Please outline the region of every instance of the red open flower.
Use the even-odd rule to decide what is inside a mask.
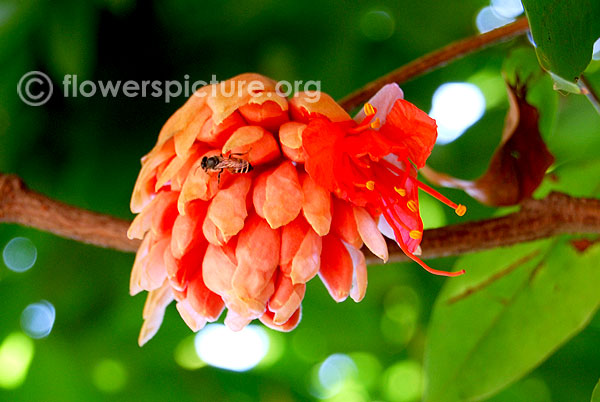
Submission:
[[[407,255],[431,273],[449,276],[461,275],[463,271],[451,273],[435,270],[429,267],[414,254],[418,248],[422,237],[423,225],[419,214],[418,189],[422,189],[453,208],[460,217],[465,213],[466,207],[454,203],[417,179],[417,169],[422,168],[431,152],[437,136],[437,127],[434,120],[414,105],[402,99],[402,91],[394,83],[386,87],[368,103],[357,117],[358,123],[352,120],[335,122],[317,113],[308,117],[308,126],[303,130],[302,137],[306,171],[313,179],[340,198],[367,209],[374,216],[383,216],[383,224],[391,228],[399,245]]]
[[[389,257],[382,231],[384,221],[389,224],[398,243],[409,256],[435,274],[448,274],[430,269],[414,255],[421,241],[422,225],[418,210],[418,188],[424,189],[455,208],[459,214],[465,211],[416,180],[416,169],[423,165],[435,140],[435,123],[414,106],[400,99],[402,94],[397,86],[386,87],[365,108],[366,114],[355,123],[340,106],[324,93],[297,94],[289,101],[275,92],[275,82],[257,74],[243,74],[221,84],[203,87],[167,121],[153,150],[142,159],[142,167],[132,196],[131,209],[138,214],[128,232],[129,237],[143,239],[133,267],[130,288],[132,294],[149,290],[139,342],[143,345],[160,327],[166,306],[174,300],[181,316],[194,332],[219,318],[224,309],[228,310],[224,324],[237,331],[256,318],[273,329],[289,331],[299,323],[306,282],[318,274],[334,300],[340,302],[349,297],[359,302],[366,293],[367,269],[361,247],[365,245],[384,261]]]

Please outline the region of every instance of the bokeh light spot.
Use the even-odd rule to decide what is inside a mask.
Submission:
[[[393,17],[387,11],[381,10],[372,10],[365,13],[360,20],[360,26],[361,30],[366,37],[374,41],[382,41],[391,37],[395,30],[395,22]]]
[[[494,12],[491,6],[487,6],[480,10],[476,17],[476,26],[480,33],[488,32],[508,24],[514,21],[514,18],[507,18]]]
[[[102,391],[108,393],[114,393],[123,389],[127,382],[128,374],[124,365],[119,361],[111,359],[104,359],[95,366],[92,373],[92,379],[95,386]]]
[[[480,89],[475,84],[455,82],[456,83],[446,83],[440,86],[434,93],[432,103],[432,108],[429,115],[436,120],[438,127],[438,133],[437,144],[446,144],[455,140],[459,137],[471,126],[483,116],[485,109],[485,99]]]
[[[592,59],[595,60],[600,60],[600,38],[598,38],[593,45],[593,50]]]
[[[319,381],[323,388],[330,392],[332,396],[336,394],[343,388],[344,383],[345,383],[356,378],[358,374],[358,368],[352,359],[348,356],[344,354],[333,354],[326,359],[319,367],[318,375]]]
[[[16,237],[8,242],[5,247],[2,254],[5,265],[10,269],[16,272],[23,272],[28,270],[34,265],[37,258],[37,250],[34,244],[29,239],[22,237]]]
[[[199,358],[196,352],[195,345],[195,335],[191,335],[183,339],[176,347],[174,351],[174,358],[177,364],[183,368],[189,370],[194,370],[206,366],[206,363]]]
[[[34,346],[33,341],[21,333],[15,332],[6,337],[0,346],[0,387],[7,389],[14,389],[21,385],[25,379],[34,354]]]
[[[32,338],[37,339],[43,338],[49,335],[53,327],[55,320],[55,308],[50,302],[43,300],[42,301],[28,305],[23,311],[21,315],[21,326],[24,332]]]
[[[498,15],[504,18],[514,18],[518,16],[524,12],[521,0],[491,0],[491,7],[494,12]]]
[[[421,365],[417,362],[412,360],[406,360],[395,364],[387,369],[383,378],[383,391],[388,400],[396,402],[409,402],[416,401],[421,399],[423,382]]]
[[[203,361],[212,366],[234,371],[246,371],[254,367],[264,358],[268,351],[270,343],[269,338],[266,332],[262,327],[250,325],[238,332],[233,332],[222,324],[212,324],[207,326],[195,336],[195,346],[197,354]]]

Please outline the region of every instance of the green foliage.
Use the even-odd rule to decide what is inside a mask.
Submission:
[[[591,402],[599,402],[600,400],[600,379],[599,381],[596,385],[593,391],[591,399]]]
[[[136,345],[144,299],[127,295],[133,255],[100,249],[15,225],[1,225],[0,251],[15,237],[26,237],[37,247],[37,262],[29,271],[17,274],[0,263],[0,343],[20,330],[20,314],[27,305],[45,298],[56,307],[56,322],[48,338],[31,340],[33,356],[23,383],[15,389],[0,389],[0,401],[200,400],[312,400],[319,394],[318,367],[331,353],[346,353],[356,364],[356,374],[333,398],[340,400],[406,400],[406,391],[418,400],[424,371],[430,400],[440,391],[434,387],[457,374],[448,391],[482,397],[505,387],[489,401],[526,402],[586,400],[598,379],[600,314],[576,336],[597,305],[589,291],[599,275],[591,269],[598,244],[579,255],[563,239],[524,245],[465,257],[457,263],[468,270],[464,278],[450,279],[435,304],[444,279],[430,276],[411,263],[370,267],[367,297],[360,303],[334,303],[317,279],[308,284],[301,325],[292,333],[271,335],[273,348],[266,362],[246,373],[233,373],[208,366],[193,354],[193,336],[173,307],[168,308],[161,332],[141,350]],[[31,188],[64,202],[129,219],[128,203],[141,156],[151,148],[163,123],[186,100],[181,96],[168,103],[156,98],[63,98],[61,89],[62,74],[78,74],[81,80],[180,79],[186,74],[193,80],[225,79],[242,72],[257,71],[278,79],[321,80],[323,90],[339,98],[377,77],[447,43],[475,34],[474,17],[486,1],[443,2],[428,0],[419,3],[391,0],[362,2],[267,0],[217,1],[157,0],[150,2],[126,0],[10,0],[0,4],[0,170],[21,175]],[[408,99],[428,112],[434,90],[444,82],[469,81],[481,87],[487,103],[485,116],[454,143],[435,147],[430,163],[436,169],[466,178],[478,177],[485,169],[500,140],[508,105],[502,73],[533,74],[528,100],[540,110],[540,131],[557,161],[535,197],[557,190],[577,196],[599,196],[600,119],[584,97],[564,96],[552,90],[551,77],[541,74],[532,49],[524,37],[471,55],[402,85]],[[56,92],[47,106],[34,108],[23,104],[14,91],[21,75],[34,69],[52,76]],[[540,254],[479,292],[447,307],[442,300],[480,282],[536,249]],[[503,211],[482,206],[458,190],[443,193],[469,207],[468,220],[486,219]],[[460,219],[448,208],[424,215],[430,225],[457,223]],[[600,88],[599,62],[585,74],[595,88]],[[477,332],[494,315],[501,318],[487,336]],[[429,261],[437,269],[451,269],[455,259]],[[544,254],[548,257],[530,284],[528,277]],[[507,291],[520,309],[498,302]],[[387,11],[383,27],[373,18],[377,10]],[[544,329],[538,343],[531,339]],[[469,347],[478,353],[463,355]]]
[[[600,2],[593,0],[564,1],[560,0],[523,0],[523,4],[526,11],[540,64],[547,70],[555,74],[567,83],[576,81],[589,64],[592,56],[592,47],[594,43],[600,36]],[[563,85],[561,89],[568,90],[569,86]]]
[[[600,256],[600,244],[590,247],[582,253],[576,250],[567,239],[548,240],[480,253],[460,258],[455,269],[468,269],[468,274],[455,280],[447,282],[436,301],[429,329],[425,363],[428,381],[426,401],[479,400],[492,395],[531,370],[587,324],[600,305],[600,273],[597,268],[597,261]]]

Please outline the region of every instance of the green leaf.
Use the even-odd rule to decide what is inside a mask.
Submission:
[[[575,82],[590,62],[592,54],[593,45],[600,35],[600,3],[596,0],[522,0],[529,21],[531,32],[536,45],[537,55],[541,66],[569,82]],[[563,84],[560,89],[569,90]]]
[[[600,402],[600,379],[594,388],[591,399],[591,402]]]
[[[458,260],[456,268],[468,270],[464,276],[447,281],[434,306],[426,348],[425,365],[427,384],[425,401],[443,401],[478,400],[492,395],[523,376],[543,361],[561,345],[585,327],[600,305],[600,272],[597,268],[597,260],[600,256],[600,244],[591,245],[585,252],[577,252],[567,240],[546,240],[465,256]]]

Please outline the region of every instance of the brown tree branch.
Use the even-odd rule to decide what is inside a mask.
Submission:
[[[402,83],[446,64],[465,55],[481,49],[496,42],[508,40],[524,33],[528,31],[529,27],[526,17],[523,17],[510,24],[486,33],[477,35],[461,40],[457,41],[413,61],[367,84],[362,88],[348,95],[339,101],[340,105],[348,112],[363,103],[373,96],[380,88],[387,84],[394,83]]]
[[[118,218],[89,211],[62,203],[51,199],[27,188],[19,177],[0,173],[0,222],[14,223],[35,228],[68,238],[93,245],[131,252],[136,251],[140,242],[127,239],[126,233],[130,222]]]
[[[422,246],[424,258],[433,258],[456,255],[545,238],[560,234],[600,233],[600,199],[575,198],[561,193],[552,193],[542,200],[529,200],[523,203],[520,211],[503,217],[448,226],[424,231]],[[0,174],[0,222],[14,223],[35,228],[89,244],[130,252],[136,252],[140,242],[127,239],[126,234],[129,223],[124,220],[74,207],[51,199],[27,188],[21,179],[13,175]],[[390,261],[405,261],[406,257],[395,243],[389,241]],[[367,252],[367,263],[377,263],[381,261]]]

